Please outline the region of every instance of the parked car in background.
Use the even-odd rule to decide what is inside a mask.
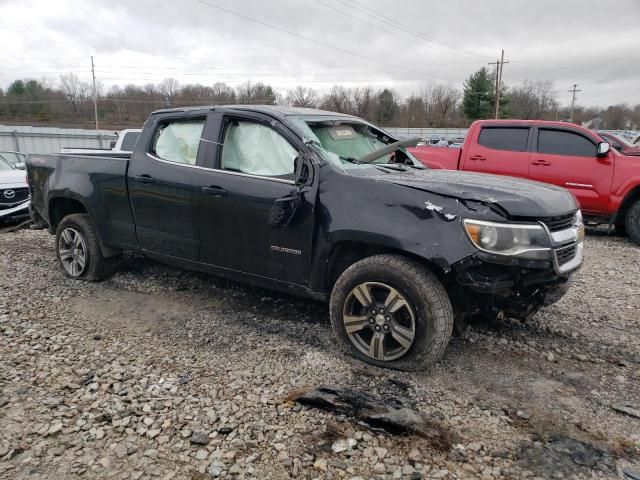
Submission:
[[[620,136],[614,134],[609,132],[597,131],[598,136],[599,136],[604,140],[611,144],[611,146],[623,155],[640,156],[640,146],[635,146]]]
[[[10,151],[0,151],[0,159],[13,166],[17,168],[24,168],[26,158],[26,154],[20,152]]]
[[[578,200],[586,220],[600,224],[613,224],[621,232],[626,232],[633,242],[640,245],[640,157],[621,155],[592,131],[577,125],[559,122],[519,120],[481,120],[472,124],[461,149],[429,148],[413,148],[409,151],[426,165],[432,168],[470,171],[525,178],[561,186],[570,190]]]
[[[461,148],[464,142],[464,137],[457,137],[453,139],[453,140],[449,145],[449,147],[454,148]]]
[[[25,217],[29,215],[29,194],[25,171],[17,168],[12,164],[0,158],[0,223],[20,217]]]
[[[565,189],[533,182],[472,173],[436,171],[424,168],[404,147],[417,144],[418,138],[401,141],[357,117],[313,109],[235,105],[164,110],[151,114],[130,159],[69,155],[31,155],[27,161],[35,222],[44,221],[55,236],[55,250],[62,272],[77,280],[99,280],[108,275],[113,258],[124,250],[135,250],[158,260],[328,302],[330,318],[336,337],[353,356],[379,366],[413,370],[422,369],[440,357],[449,341],[454,319],[468,315],[505,316],[524,319],[563,296],[583,258],[583,224],[576,200]]]
[[[91,148],[80,148],[66,147],[61,149],[61,153],[72,154],[92,155],[99,156],[106,153],[113,154],[131,154],[141,132],[141,129],[126,129],[117,133],[118,135],[118,139],[112,142],[110,149]]]

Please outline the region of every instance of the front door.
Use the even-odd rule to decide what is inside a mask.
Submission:
[[[197,260],[199,255],[199,240],[197,206],[199,191],[197,184],[201,169],[197,165],[198,155],[205,118],[185,118],[178,116],[174,118],[166,119],[156,125],[153,135],[140,140],[147,142],[147,148],[137,150],[130,162],[128,177],[129,195],[136,226],[137,237],[142,249],[154,253],[192,260]]]
[[[531,156],[530,174],[532,179],[561,186],[570,190],[577,198],[582,209],[587,212],[598,212],[602,210],[602,206],[607,204],[611,187],[613,170],[613,152],[604,157],[597,157],[597,140],[589,138],[581,133],[569,129],[549,128],[538,128],[537,133],[537,140]]]
[[[313,225],[314,199],[310,189],[296,184],[295,177],[296,163],[304,146],[283,126],[260,114],[226,114],[221,112],[212,114],[218,116],[220,127],[218,136],[215,140],[219,145],[215,158],[210,159],[212,168],[202,174],[199,207],[199,215],[201,238],[200,262],[289,283],[305,285],[311,260],[310,254]]]

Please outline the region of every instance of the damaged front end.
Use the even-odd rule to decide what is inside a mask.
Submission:
[[[545,219],[533,222],[511,223],[499,223],[471,220],[463,221],[470,240],[479,251],[453,266],[451,291],[453,303],[460,315],[479,315],[491,318],[507,318],[527,319],[537,312],[541,306],[551,304],[559,300],[570,286],[573,273],[582,265],[584,230],[581,212]]]

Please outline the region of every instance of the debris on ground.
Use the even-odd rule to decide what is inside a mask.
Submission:
[[[451,449],[452,443],[452,433],[438,421],[417,410],[409,407],[397,397],[392,399],[382,399],[362,391],[334,386],[320,386],[298,396],[294,400],[301,404],[319,408],[341,414],[350,416],[374,431],[383,431],[392,435],[413,434],[429,440],[432,447],[438,450],[447,451]]]
[[[612,409],[619,412],[624,413],[633,417],[640,418],[640,405],[636,404],[628,403],[617,403],[610,405]]]
[[[573,438],[565,434],[554,434],[545,442],[537,442],[533,445],[523,446],[519,455],[520,462],[535,473],[545,478],[560,478],[558,474],[567,475],[581,471],[598,471],[604,473],[610,473],[615,471],[615,465],[612,453],[605,447],[595,445],[586,441]]]

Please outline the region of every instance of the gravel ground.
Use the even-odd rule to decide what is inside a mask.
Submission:
[[[612,409],[616,404],[640,404],[640,249],[621,238],[594,233],[588,236],[586,262],[568,296],[527,323],[474,324],[453,338],[443,360],[428,371],[408,374],[369,367],[340,353],[329,330],[327,306],[161,265],[131,254],[123,258],[118,271],[109,281],[93,284],[65,279],[54,260],[53,238],[44,231],[23,230],[0,235],[0,478],[24,479],[123,478],[203,479],[214,478],[446,478],[450,479],[585,478],[625,478],[623,471],[640,473],[640,418]],[[424,438],[373,431],[351,418],[288,401],[291,393],[324,384],[361,389],[386,401],[398,397],[430,417],[451,434],[452,448],[442,450]]]

